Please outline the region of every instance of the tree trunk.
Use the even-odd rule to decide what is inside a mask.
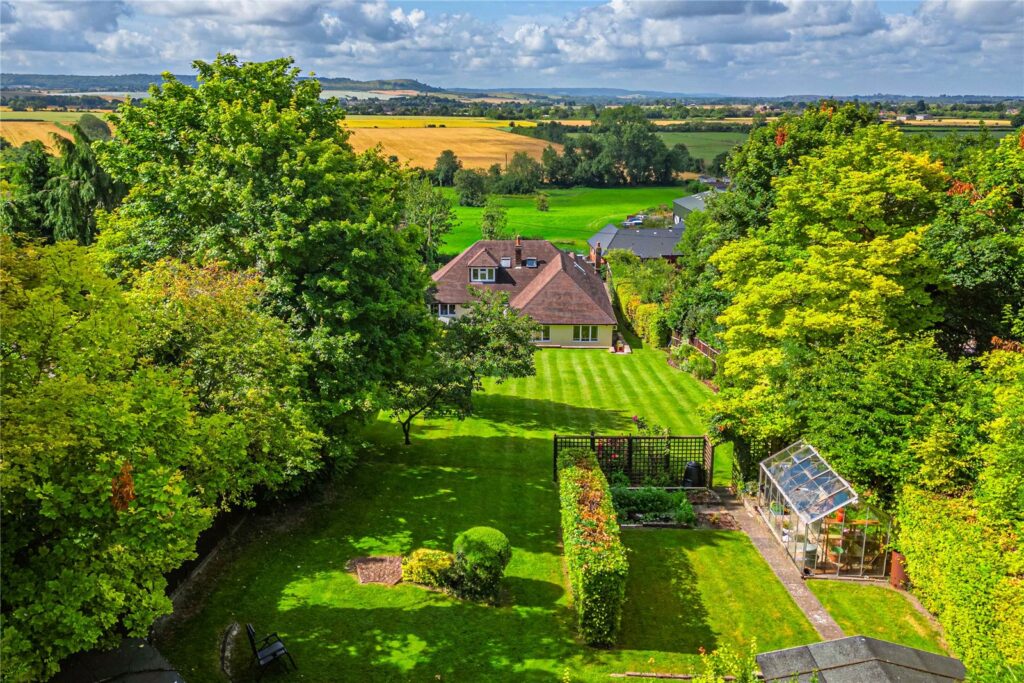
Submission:
[[[404,445],[411,445],[410,435],[411,429],[411,424],[412,420],[410,419],[402,423],[402,427],[404,436]]]

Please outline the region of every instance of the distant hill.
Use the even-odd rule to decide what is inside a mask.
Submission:
[[[29,89],[51,91],[78,92],[139,92],[147,90],[151,84],[159,84],[164,80],[158,74],[131,74],[96,76],[79,75],[23,74],[1,73],[0,78],[0,89],[6,90],[17,89]],[[361,81],[348,78],[340,78],[316,76],[325,88],[360,91],[381,90],[409,90],[426,93],[443,92],[441,88],[428,85],[412,79],[388,79]],[[180,82],[194,87],[197,83],[195,75],[175,75]]]

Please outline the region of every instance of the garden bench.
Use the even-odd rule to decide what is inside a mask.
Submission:
[[[260,672],[257,680],[261,678],[267,666],[276,661],[285,657],[290,661],[292,667],[297,670],[297,666],[277,633],[272,633],[261,640],[257,641],[254,628],[251,624],[247,624],[246,629],[249,641]]]

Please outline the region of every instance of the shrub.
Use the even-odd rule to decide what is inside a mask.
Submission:
[[[1020,577],[1022,562],[1019,551],[1008,551],[1019,543],[1014,529],[987,519],[981,514],[973,497],[949,498],[907,486],[902,495],[899,512],[900,528],[898,545],[906,559],[907,572],[923,605],[938,616],[950,645],[962,658],[974,680],[1001,680],[1001,666],[1024,667],[1024,652],[1019,645],[1024,639],[1024,586]]]
[[[667,345],[671,331],[666,314],[661,305],[657,303],[644,303],[642,296],[632,280],[625,278],[614,278],[614,286],[615,298],[631,329],[646,343],[652,346],[659,347]]]
[[[616,512],[622,519],[637,519],[641,521],[673,521],[679,524],[693,525],[696,518],[691,504],[685,492],[670,492],[660,488],[646,487],[632,489],[620,486],[611,487],[611,495]]]
[[[403,558],[402,567],[402,580],[406,581],[444,589],[450,585],[454,559],[451,553],[435,549],[421,548],[414,551],[407,557]]]
[[[499,530],[489,527],[474,527],[462,533],[456,538],[453,549],[455,558],[452,574],[452,589],[461,597],[493,601],[497,598],[501,580],[505,569],[511,558],[511,546],[506,536]]]
[[[559,488],[563,542],[580,632],[586,643],[597,646],[610,646],[614,644],[621,620],[628,564],[607,482],[592,452],[587,449],[565,449],[559,453]]]

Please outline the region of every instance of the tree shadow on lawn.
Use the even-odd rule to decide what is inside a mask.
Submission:
[[[680,653],[698,653],[702,647],[706,651],[714,650],[718,645],[716,635],[708,622],[709,615],[698,587],[699,578],[684,550],[660,529],[636,529],[623,531],[623,540],[629,550],[630,566],[619,646],[624,649],[649,650]],[[717,545],[717,538],[712,534],[693,532],[702,544]]]
[[[631,429],[630,413],[627,409],[619,410],[581,406],[544,399],[530,398],[491,392],[474,396],[474,412],[470,418],[487,423],[485,428],[503,435],[524,430],[568,434],[585,434],[592,430],[619,433]],[[444,421],[459,422],[454,417],[441,420],[425,421],[414,421],[411,436],[414,444],[418,438],[430,438],[437,432],[446,428]],[[377,437],[385,430],[398,435],[392,439],[400,444],[402,434],[399,424],[383,413],[378,423],[370,428],[370,433]]]
[[[301,625],[301,630],[289,628],[286,643],[296,657],[302,674],[312,680],[404,681],[411,680],[479,681],[557,681],[560,664],[581,652],[570,634],[549,610],[498,608],[438,596],[425,605],[403,607],[377,607],[365,609],[343,607],[301,606],[283,610],[277,617],[280,623]]]

